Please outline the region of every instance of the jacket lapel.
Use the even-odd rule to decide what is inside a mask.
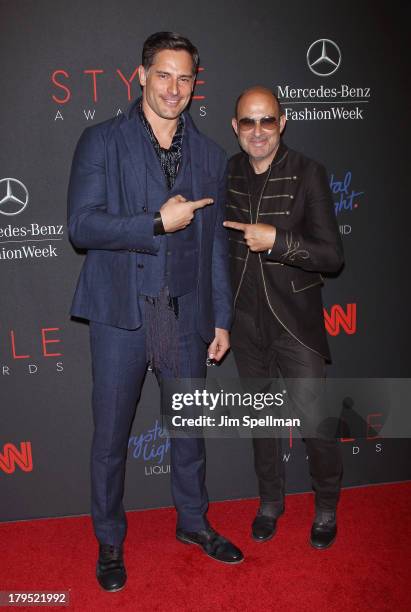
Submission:
[[[137,117],[135,107],[138,102],[138,100],[130,106],[126,116],[120,126],[120,129],[124,139],[129,154],[131,159],[133,172],[136,180],[138,191],[145,194],[147,189],[146,182],[146,172],[138,172],[138,168],[143,169],[145,166],[144,162],[143,137],[142,129],[143,127]]]
[[[200,199],[202,192],[202,187],[204,175],[204,165],[202,157],[202,143],[197,130],[190,116],[187,114],[185,115],[186,121],[186,134],[188,141],[188,153],[190,157],[192,180],[192,185],[193,197],[195,200]]]
[[[204,197],[204,184],[207,180],[207,176],[205,168],[205,162],[203,153],[204,149],[202,140],[198,131],[190,115],[185,112],[186,126],[186,135],[188,142],[187,151],[190,157],[191,171],[191,177],[193,200],[197,200]],[[204,223],[204,217],[207,207],[200,209],[196,211],[194,218],[196,230],[197,238],[201,245],[202,232]]]

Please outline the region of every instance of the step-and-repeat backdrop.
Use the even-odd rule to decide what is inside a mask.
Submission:
[[[327,2],[240,0],[171,3],[164,0],[69,0],[0,0],[1,113],[0,184],[0,395],[0,520],[88,513],[89,505],[89,451],[92,429],[90,402],[91,378],[87,323],[69,319],[69,306],[84,255],[76,252],[68,240],[66,224],[66,192],[73,150],[84,128],[121,113],[140,92],[137,73],[143,41],[154,31],[175,30],[189,37],[200,49],[201,66],[190,112],[198,127],[232,154],[239,150],[230,125],[235,98],[245,88],[257,83],[271,88],[282,99],[288,121],[284,138],[287,144],[326,165],[347,262],[338,278],[328,279],[324,291],[324,316],[334,361],[328,375],[339,377],[409,377],[408,353],[409,287],[409,227],[405,131],[408,121],[406,38],[399,27],[406,17],[379,2]],[[125,505],[130,509],[172,505],[169,490],[169,443],[159,419],[159,393],[154,376],[148,372],[129,442]],[[343,439],[344,486],[411,479],[410,442],[404,439],[384,439],[365,427],[360,437]],[[257,495],[250,440],[235,438],[208,440],[207,482],[212,501]],[[289,493],[311,489],[302,440],[286,439],[283,452]],[[220,377],[237,375],[231,355],[219,369]],[[368,414],[377,416],[383,407],[372,402]]]

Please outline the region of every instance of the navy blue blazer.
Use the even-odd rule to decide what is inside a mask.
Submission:
[[[76,247],[88,250],[78,282],[71,310],[71,315],[127,329],[136,329],[142,324],[142,318],[138,303],[138,254],[143,253],[155,256],[159,248],[159,238],[153,235],[153,216],[145,207],[146,187],[146,165],[143,148],[143,125],[136,119],[133,103],[127,113],[85,129],[76,148],[72,165],[68,194],[68,226],[70,239]],[[197,310],[198,332],[207,343],[214,339],[214,327],[230,329],[232,316],[232,299],[228,259],[228,233],[223,226],[226,191],[226,155],[218,145],[199,132],[188,113],[184,113],[185,119],[185,136],[190,154],[193,200],[211,196],[215,203],[196,211],[194,219],[199,256],[197,291]],[[185,275],[184,253],[181,253],[181,274]]]

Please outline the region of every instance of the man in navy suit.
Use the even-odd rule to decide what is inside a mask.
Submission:
[[[139,76],[144,95],[132,104],[126,116],[120,116],[85,130],[76,148],[69,186],[69,233],[74,246],[88,250],[71,309],[72,315],[89,319],[93,375],[93,412],[95,428],[92,446],[91,468],[92,484],[92,515],[95,533],[100,545],[96,572],[99,583],[106,591],[117,591],[125,586],[126,578],[122,547],[126,532],[126,518],[122,503],[128,436],[149,361],[159,380],[165,377],[201,378],[205,376],[207,352],[210,358],[219,361],[228,349],[232,298],[229,278],[227,233],[223,227],[226,180],[226,156],[220,147],[199,132],[185,109],[190,102],[199,61],[198,52],[189,40],[171,32],[159,32],[149,37],[144,44]],[[198,544],[209,557],[228,563],[239,563],[243,558],[241,551],[212,529],[206,518],[208,501],[205,485],[205,451],[203,438],[179,437],[171,440],[171,486],[178,517],[176,537],[179,541]]]

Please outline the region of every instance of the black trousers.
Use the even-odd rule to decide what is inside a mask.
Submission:
[[[262,312],[250,314],[237,309],[231,336],[231,344],[239,373],[241,378],[277,378],[280,373],[285,380],[288,394],[296,417],[300,417],[310,435],[304,436],[317,509],[329,511],[334,511],[337,505],[341,488],[342,466],[341,450],[333,431],[322,431],[321,435],[314,437],[313,431],[317,432],[320,415],[312,413],[316,410],[316,404],[307,400],[311,397],[321,395],[321,389],[315,388],[325,383],[325,360],[318,354],[304,346],[290,335],[274,318],[271,312]],[[278,515],[284,510],[284,466],[281,455],[281,438],[261,438],[253,437],[255,467],[261,501],[274,503]]]

